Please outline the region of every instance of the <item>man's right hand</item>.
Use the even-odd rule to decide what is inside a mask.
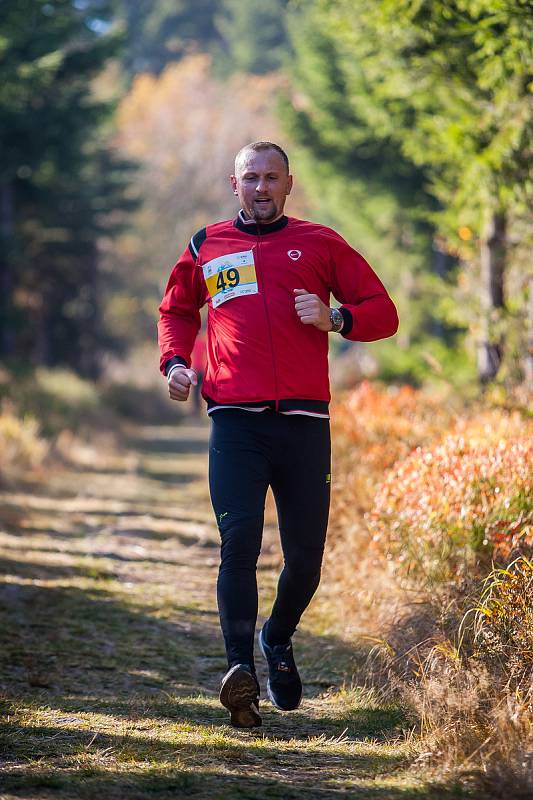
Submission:
[[[196,387],[197,383],[197,377],[196,372],[192,369],[181,367],[177,367],[172,372],[168,381],[170,399],[181,401],[187,401],[191,385]]]

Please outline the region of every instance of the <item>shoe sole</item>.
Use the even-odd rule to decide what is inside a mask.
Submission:
[[[298,703],[290,708],[285,708],[279,705],[276,701],[271,689],[270,680],[269,678],[267,681],[267,695],[273,705],[278,709],[282,711],[290,711],[295,710],[301,705],[302,696],[300,696]],[[263,644],[263,630],[261,629],[258,639],[260,650],[268,665],[268,660]]]
[[[231,726],[244,728],[259,727],[263,724],[257,705],[258,691],[256,681],[250,673],[236,665],[227,675],[223,682],[220,693],[220,702],[229,710]]]

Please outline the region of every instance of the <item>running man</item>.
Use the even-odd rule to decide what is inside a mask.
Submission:
[[[212,424],[209,447],[209,481],[211,498],[221,538],[221,559],[217,585],[217,599],[228,664],[219,699],[229,711],[231,724],[237,727],[261,726],[258,683],[254,663],[254,640],[258,607],[256,565],[261,547],[265,498],[270,485],[276,502],[284,564],[272,610],[259,635],[259,647],[269,666],[268,695],[275,707],[289,712],[299,705],[303,689],[293,655],[291,639],[319,584],[329,511],[331,473],[329,417],[328,333],[354,341],[373,341],[394,335],[399,324],[396,309],[380,280],[362,256],[331,228],[284,215],[284,206],[293,184],[287,155],[277,144],[257,141],[240,149],[230,184],[242,207],[235,219],[211,224],[196,233],[172,270],[160,308],[159,335],[162,368],[172,400],[185,401],[197,379],[189,361],[200,325],[200,308],[207,303],[207,366],[202,392]],[[330,293],[342,305],[330,308]]]

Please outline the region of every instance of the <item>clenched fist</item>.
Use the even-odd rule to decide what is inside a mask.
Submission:
[[[316,294],[310,294],[304,289],[294,289],[295,299],[295,310],[302,323],[308,325],[313,325],[322,331],[328,332],[332,330],[332,324],[330,318],[330,308],[324,304]]]
[[[174,400],[183,401],[187,400],[189,395],[190,387],[197,385],[197,377],[196,372],[192,369],[181,367],[176,367],[172,372],[168,379],[169,393],[170,398]]]

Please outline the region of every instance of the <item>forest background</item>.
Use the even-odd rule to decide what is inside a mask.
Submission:
[[[170,268],[194,231],[209,221],[229,217],[236,211],[226,184],[234,153],[244,143],[259,137],[280,140],[290,152],[298,189],[290,211],[334,226],[373,263],[398,304],[403,325],[397,339],[373,346],[371,361],[352,354],[366,372],[415,384],[441,379],[463,389],[496,380],[506,387],[531,377],[531,218],[527,215],[531,122],[531,20],[526,2],[346,2],[265,0],[242,8],[234,0],[165,2],[3,0],[1,24],[0,317],[0,359],[18,369],[64,365],[85,376],[97,377],[113,356],[122,361],[154,337],[154,313]]]
[[[236,213],[228,181],[236,151],[247,141],[269,138],[287,147],[297,186],[287,205],[288,213],[332,225],[369,259],[398,305],[402,328],[394,339],[367,345],[332,342],[332,373],[338,392],[332,417],[337,475],[322,604],[352,649],[362,636],[373,643],[363,670],[381,703],[400,698],[422,738],[421,762],[449,766],[492,798],[529,797],[533,785],[531,672],[533,663],[533,575],[532,440],[527,404],[533,382],[533,296],[531,190],[533,21],[527,0],[265,0],[246,4],[218,0],[2,0],[0,10],[0,486],[4,503],[19,486],[48,484],[46,471],[98,460],[98,431],[114,429],[119,450],[121,424],[179,419],[157,369],[155,326],[158,305],[171,268],[196,229]]]

